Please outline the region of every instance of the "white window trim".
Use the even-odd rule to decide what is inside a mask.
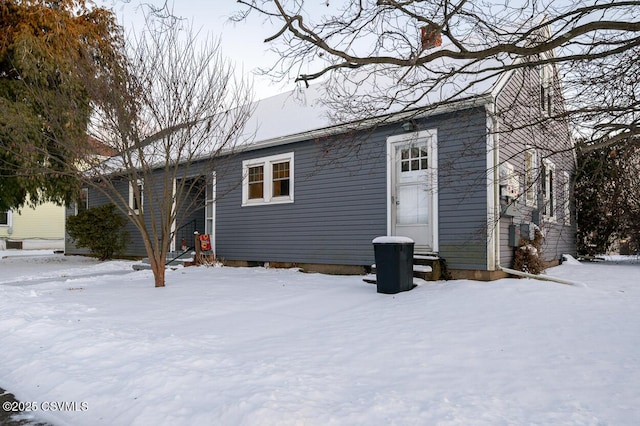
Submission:
[[[553,100],[554,96],[553,87],[553,66],[550,64],[542,64],[540,70],[540,81],[541,85],[540,102],[540,108],[543,115],[547,117],[551,116],[553,113]]]
[[[545,159],[543,160],[544,166],[544,174],[543,178],[544,180],[543,209],[543,217],[552,222],[555,222],[556,218],[557,204],[557,196],[556,191],[557,185],[557,177],[555,165],[552,161]],[[552,183],[549,180],[549,171],[553,171],[554,178]],[[552,209],[549,209],[551,205]]]
[[[13,226],[13,222],[12,217],[13,214],[11,209],[10,209],[8,210],[7,211],[7,223],[5,224],[0,224],[0,227],[6,228],[10,228]]]
[[[247,206],[294,203],[294,152],[287,153],[252,159],[243,161],[242,166],[243,181],[242,186],[242,207]],[[279,163],[289,161],[289,196],[272,197],[272,192],[273,164]],[[249,186],[248,171],[250,167],[260,166],[261,164],[264,168],[263,199],[249,199]]]
[[[144,185],[142,180],[137,180],[136,183],[139,186],[141,186],[140,191],[140,204],[139,209],[134,209],[134,194],[133,183],[129,181],[129,207],[131,211],[130,214],[134,214],[138,215],[140,214],[140,210],[144,211]]]
[[[563,184],[564,192],[563,206],[564,222],[565,225],[571,225],[571,220],[570,197],[570,176],[569,172],[565,171],[563,172],[564,180]]]
[[[538,169],[537,150],[531,146],[526,146],[525,150],[524,173],[525,189],[524,187],[525,205],[529,207],[537,207],[537,199],[538,175],[537,171]],[[531,170],[527,169],[526,157],[529,152],[532,157],[532,166]]]
[[[81,192],[85,194],[84,200],[85,204],[85,206],[84,210],[87,210],[89,207],[89,192],[88,188],[81,188]],[[77,201],[73,203],[74,213],[74,215],[78,215],[79,211],[78,201]]]

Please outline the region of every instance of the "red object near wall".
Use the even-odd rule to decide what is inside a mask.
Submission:
[[[202,251],[209,251],[211,250],[211,246],[210,237],[208,234],[203,234],[199,236],[200,242],[200,246]]]

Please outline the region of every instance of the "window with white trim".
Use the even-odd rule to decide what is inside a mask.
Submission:
[[[553,112],[553,67],[549,64],[545,64],[540,66],[540,109],[543,114],[547,116],[551,116]]]
[[[525,161],[524,160],[525,166],[525,205],[535,207],[537,204],[537,153],[535,148],[531,147],[527,147],[524,153]]]
[[[563,173],[564,177],[563,188],[564,186],[563,203],[564,224],[569,225],[571,224],[570,197],[571,197],[570,188],[570,176],[569,172],[565,171]]]
[[[542,184],[543,206],[542,211],[544,216],[550,219],[555,219],[556,200],[555,187],[556,182],[555,171],[555,165],[549,160],[545,159],[543,162],[542,176],[543,176]]]
[[[144,201],[144,187],[142,181],[138,180],[134,188],[134,183],[130,182],[129,187],[129,206],[134,214],[139,214],[143,211]]]
[[[13,226],[12,225],[12,211],[10,210],[6,210],[4,211],[0,211],[0,226],[9,227]]]
[[[81,192],[80,192],[78,200],[72,205],[74,212],[75,216],[76,215],[80,212],[87,210],[89,208],[88,199],[88,188],[81,188]]]
[[[87,210],[89,207],[89,192],[88,188],[81,188],[80,199],[78,203],[78,210],[81,211]]]
[[[294,152],[247,160],[243,161],[243,182],[242,191],[243,195],[242,202],[242,206],[284,203],[291,203],[294,199]]]

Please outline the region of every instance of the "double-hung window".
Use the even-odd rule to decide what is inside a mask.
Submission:
[[[535,148],[531,147],[527,147],[524,153],[525,173],[525,204],[528,206],[536,206],[537,202],[537,153]]]
[[[88,192],[88,188],[82,188],[78,199],[72,206],[74,210],[74,214],[76,215],[81,212],[87,210],[89,207]]]
[[[565,225],[571,225],[571,207],[570,209],[571,192],[570,188],[571,184],[571,178],[569,172],[565,171],[563,173],[564,177],[563,188],[564,188],[563,193],[563,211],[564,221]]]
[[[129,187],[129,207],[133,214],[139,214],[143,211],[144,199],[144,187],[142,181],[138,180],[137,182],[130,182]]]
[[[289,203],[293,202],[294,165],[294,152],[243,161],[243,184],[242,189],[243,195],[242,206],[284,203]]]
[[[544,198],[544,203],[542,211],[544,216],[549,219],[555,219],[556,201],[555,186],[556,184],[555,165],[550,161],[546,159],[543,162],[542,194]]]
[[[544,116],[552,116],[553,110],[553,67],[549,64],[543,64],[540,69],[540,108]]]

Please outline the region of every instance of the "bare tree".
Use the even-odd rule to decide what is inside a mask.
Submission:
[[[252,89],[246,81],[237,78],[232,65],[221,57],[217,42],[211,40],[201,41],[194,32],[175,22],[167,26],[166,21],[149,17],[146,27],[126,55],[126,65],[120,74],[104,75],[87,85],[95,102],[94,119],[90,129],[93,136],[117,151],[118,155],[106,161],[86,164],[82,179],[85,184],[102,193],[106,201],[112,202],[137,228],[149,258],[157,288],[165,285],[165,259],[175,235],[179,220],[191,211],[204,208],[206,189],[212,185],[214,170],[220,170],[223,156],[231,154],[236,146],[245,140],[244,125],[251,113]]]
[[[276,26],[277,31],[265,40],[279,56],[279,61],[264,72],[280,80],[292,77],[303,83],[325,79],[338,119],[359,118],[382,113],[432,107],[472,94],[490,78],[507,70],[550,64],[559,64],[563,73],[563,88],[570,107],[547,119],[567,119],[581,127],[590,150],[639,133],[640,95],[638,76],[640,72],[640,1],[601,2],[596,0],[560,1],[549,0],[495,1],[473,2],[462,0],[364,0],[350,2],[326,1],[322,10],[303,0],[237,0],[245,8],[232,19],[242,20],[250,13],[257,13]],[[360,90],[367,85],[376,91]]]

